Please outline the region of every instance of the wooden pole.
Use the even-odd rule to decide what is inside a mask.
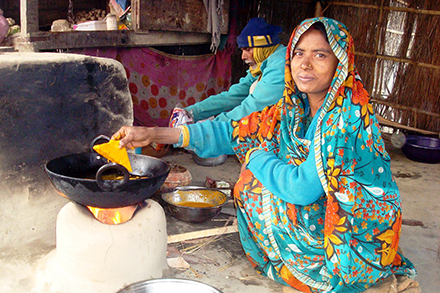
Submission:
[[[409,59],[400,58],[391,56],[373,54],[360,52],[355,52],[355,55],[366,57],[373,58],[388,60],[393,61],[410,64],[416,66],[428,68],[438,70],[440,70],[440,66],[421,62],[414,61]]]
[[[400,129],[416,132],[427,135],[439,135],[439,133],[431,131],[419,129],[414,127],[407,126],[399,123],[388,120],[379,115],[376,115],[376,116],[378,120],[379,124],[390,127]]]
[[[168,236],[168,244],[173,243],[179,242],[187,240],[190,240],[214,236],[227,234],[234,233],[238,232],[238,226],[236,225],[230,225],[232,226],[228,226],[217,228],[208,229],[204,230],[185,233],[181,234],[173,235]]]
[[[430,116],[440,118],[440,114],[427,111],[419,109],[412,107],[405,106],[387,102],[385,101],[375,99],[371,99],[372,104],[373,103],[385,105],[390,107],[399,109],[413,111]]]
[[[440,16],[440,11],[413,8],[401,7],[389,7],[391,6],[380,7],[376,5],[371,5],[358,3],[338,2],[331,1],[328,6],[332,5],[337,6],[344,6],[360,8],[372,9],[376,10],[381,9],[393,11],[403,12],[407,12],[411,13],[429,15]]]
[[[20,0],[20,12],[21,34],[23,38],[27,38],[32,33],[39,31],[39,13],[38,8],[39,0]]]

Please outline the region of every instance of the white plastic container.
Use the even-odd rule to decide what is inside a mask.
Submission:
[[[74,30],[81,31],[96,31],[107,30],[107,22],[103,20],[101,21],[89,21],[81,23],[78,24],[74,26]]]

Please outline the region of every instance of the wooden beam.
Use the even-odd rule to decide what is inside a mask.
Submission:
[[[28,37],[31,33],[39,31],[39,17],[38,8],[39,0],[20,0],[20,15],[21,33],[23,38]]]
[[[403,110],[407,110],[412,112],[419,113],[434,117],[439,118],[440,118],[440,114],[412,107],[405,106],[387,102],[385,101],[375,99],[371,99],[371,102],[377,104],[384,105],[389,107]]]
[[[386,60],[404,63],[410,64],[416,66],[428,68],[433,69],[440,70],[440,66],[432,64],[420,62],[405,58],[401,58],[392,56],[383,55],[375,54],[360,52],[355,52],[355,55],[369,58],[373,58]]]
[[[358,3],[341,2],[329,1],[328,6],[334,5],[335,6],[343,6],[350,7],[363,8],[377,10],[381,9],[385,10],[403,12],[404,12],[427,15],[439,16],[440,15],[440,11],[414,8],[405,7],[389,6],[382,6],[366,4]]]
[[[20,51],[21,45],[30,43],[35,47],[37,51],[45,51],[61,49],[89,48],[98,47],[133,47],[167,45],[184,45],[209,44],[211,40],[210,34],[198,33],[171,32],[157,31],[136,32],[131,30],[119,30],[117,31],[83,31],[61,32],[42,32],[32,33],[27,37],[22,37],[13,38],[14,47]]]
[[[388,120],[376,114],[379,124],[390,127],[400,129],[411,131],[427,135],[439,135],[439,133],[431,131],[419,129],[414,127],[407,126],[399,123]]]
[[[187,240],[190,240],[202,238],[227,234],[234,233],[238,232],[238,225],[230,225],[232,226],[228,226],[217,228],[208,229],[204,230],[185,233],[181,234],[173,235],[168,236],[168,244],[173,243],[179,242]]]

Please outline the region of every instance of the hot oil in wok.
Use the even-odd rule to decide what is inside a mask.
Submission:
[[[107,171],[101,176],[102,180],[123,180],[124,177],[122,173],[117,171],[111,170],[113,171]],[[89,179],[94,180],[96,179],[96,172],[85,172],[81,177],[85,179]],[[148,176],[143,176],[129,174],[129,180],[133,180],[144,179],[148,178]]]
[[[104,180],[122,180],[124,177],[122,175],[110,174],[108,175],[103,175],[102,178]],[[132,180],[145,179],[149,177],[147,176],[129,175],[129,180]]]

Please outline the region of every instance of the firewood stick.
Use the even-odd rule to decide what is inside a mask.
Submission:
[[[187,240],[191,240],[201,238],[212,236],[227,234],[238,232],[238,226],[236,225],[230,225],[232,226],[228,226],[217,228],[215,228],[198,231],[191,232],[168,236],[168,244],[173,243],[179,242]]]
[[[419,226],[424,227],[424,223],[421,221],[410,219],[402,219],[402,225],[415,226]]]

